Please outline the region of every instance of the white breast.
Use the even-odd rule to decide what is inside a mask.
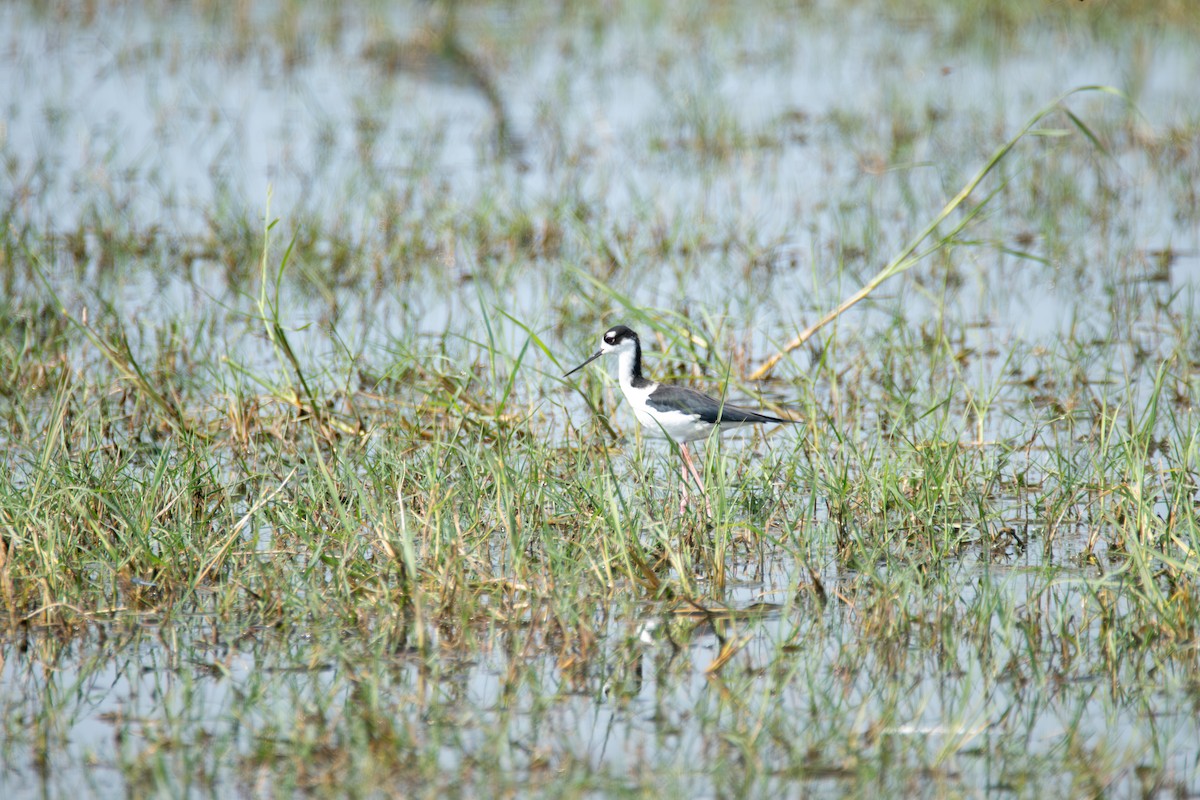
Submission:
[[[634,354],[631,349],[619,353],[618,377],[622,392],[634,412],[636,419],[651,435],[660,436],[664,434],[678,443],[685,443],[705,438],[712,433],[714,427],[718,428],[722,426],[711,426],[700,423],[698,415],[676,411],[660,411],[650,408],[647,402],[649,396],[657,387],[658,383],[648,382],[642,387],[633,387],[632,380]]]
[[[653,382],[643,387],[636,388],[626,381],[621,383],[622,392],[633,410],[637,420],[651,435],[660,436],[665,435],[678,443],[685,443],[705,438],[712,433],[713,427],[699,422],[699,415],[675,411],[662,411],[653,409],[646,403],[649,396],[658,385]]]

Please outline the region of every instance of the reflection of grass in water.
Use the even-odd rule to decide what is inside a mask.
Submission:
[[[707,448],[705,467],[716,501],[714,522],[671,513],[672,467],[655,447],[642,447],[599,369],[567,391],[555,377],[592,343],[612,310],[644,330],[656,372],[754,394],[745,378],[761,356],[742,340],[759,295],[731,279],[728,313],[644,309],[629,289],[631,275],[652,279],[662,259],[688,261],[689,234],[663,235],[654,217],[614,217],[583,193],[557,204],[508,201],[500,191],[472,203],[395,201],[405,224],[374,237],[305,217],[288,256],[262,242],[261,226],[230,210],[205,243],[173,242],[113,213],[99,240],[81,231],[61,241],[35,225],[4,227],[6,280],[22,289],[0,300],[0,544],[5,667],[3,756],[17,770],[69,761],[72,724],[105,703],[100,761],[145,793],[212,785],[346,793],[443,790],[470,793],[651,790],[745,794],[877,786],[892,795],[931,785],[952,794],[1002,784],[1019,793],[1095,794],[1102,786],[1190,780],[1169,771],[1194,730],[1184,709],[1195,681],[1194,316],[1187,293],[1150,279],[1119,220],[1127,216],[1119,191],[1096,192],[1087,229],[1075,222],[1088,180],[1079,155],[1092,150],[1077,132],[1005,158],[1005,188],[950,247],[873,295],[813,350],[781,361],[767,390],[810,420],[802,431]],[[1081,287],[1079,322],[1056,340],[982,343],[954,304],[972,286],[1005,290],[1042,265],[1021,251],[1076,250],[1095,237],[1115,249],[1110,261],[1053,262],[1059,279]],[[227,309],[142,319],[116,301],[79,303],[76,289],[53,301],[25,275],[37,252],[49,285],[67,290],[96,245],[110,253],[88,278],[95,297],[110,298],[135,270],[171,272],[193,247],[229,267]],[[438,336],[358,334],[332,310],[316,324],[296,310],[368,301],[377,280],[402,293],[421,281],[475,303]],[[520,282],[543,294],[551,314],[525,317],[506,301]],[[1112,148],[1146,148],[1119,123],[1095,133]],[[443,238],[471,254],[469,275],[444,267]],[[766,268],[727,259],[715,271],[760,282]],[[879,336],[862,336],[846,320],[881,317]],[[888,223],[848,214],[843,222],[869,246],[863,227]],[[1013,248],[1008,219],[1037,232]],[[237,338],[260,342],[255,361],[229,343]]]

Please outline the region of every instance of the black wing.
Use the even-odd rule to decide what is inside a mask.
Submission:
[[[686,414],[696,414],[701,421],[712,424],[727,423],[786,423],[799,421],[770,416],[721,402],[701,392],[690,388],[660,385],[648,396],[647,403],[653,410],[661,412],[677,411]]]

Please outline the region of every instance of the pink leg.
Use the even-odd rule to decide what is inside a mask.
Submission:
[[[706,488],[700,475],[691,457],[686,444],[680,444],[680,450],[684,463],[684,490],[686,493],[686,486],[688,478],[687,474],[689,470],[691,476],[699,487],[704,498],[707,515],[711,518],[712,514],[711,506]]]

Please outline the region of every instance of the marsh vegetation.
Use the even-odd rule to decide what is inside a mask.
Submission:
[[[860,3],[798,4],[421,4],[11,3],[0,11],[0,73],[6,85],[0,141],[0,780],[4,797],[202,795],[1183,796],[1200,792],[1200,531],[1197,527],[1200,230],[1196,23],[1185,2]],[[603,368],[560,379],[618,321],[641,331],[652,373],[805,418],[805,424],[708,443],[702,461],[715,509],[675,513],[678,472],[669,446],[644,436]],[[802,333],[890,266],[890,277],[817,331]]]

